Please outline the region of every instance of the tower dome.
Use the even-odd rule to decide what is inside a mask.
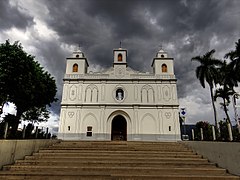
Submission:
[[[156,58],[167,58],[168,56],[167,52],[166,52],[161,48],[156,55]]]
[[[83,52],[80,50],[80,45],[74,52],[73,50],[72,57],[75,58],[84,58],[85,57]]]

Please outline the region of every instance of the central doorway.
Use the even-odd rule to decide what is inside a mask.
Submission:
[[[120,141],[126,141],[127,139],[127,123],[124,117],[120,115],[117,115],[112,121],[111,139],[111,140]]]

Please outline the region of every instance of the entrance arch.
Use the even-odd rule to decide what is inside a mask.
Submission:
[[[111,140],[124,141],[128,140],[127,139],[127,122],[125,118],[121,115],[118,115],[114,117],[112,121],[111,132]]]

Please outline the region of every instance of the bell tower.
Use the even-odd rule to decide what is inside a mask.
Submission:
[[[153,71],[156,75],[174,75],[173,60],[173,58],[169,58],[167,52],[166,52],[161,48],[158,53],[157,53],[155,58],[154,58],[152,63]]]
[[[113,50],[114,60],[113,66],[114,64],[114,66],[117,65],[125,66],[126,68],[127,64],[127,51],[126,49],[122,49],[121,47],[117,49],[115,49]]]
[[[67,58],[65,59],[67,59],[66,74],[83,74],[87,73],[88,67],[89,66],[88,63],[87,59],[84,55],[84,53],[80,50],[79,46],[78,49],[73,52],[71,57]]]

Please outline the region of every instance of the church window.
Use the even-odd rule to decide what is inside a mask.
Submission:
[[[118,61],[122,61],[122,54],[118,54]]]
[[[87,131],[92,131],[92,126],[88,126],[87,129]]]
[[[78,72],[78,65],[76,64],[73,65],[73,70],[71,71],[75,72]]]
[[[70,131],[70,126],[68,126],[68,131]]]
[[[79,55],[77,53],[76,58],[79,58]]]
[[[154,101],[154,91],[152,87],[148,85],[146,85],[142,87],[141,92],[141,102],[144,103],[153,103]]]
[[[119,89],[116,90],[116,99],[119,101],[123,100],[124,96],[124,91],[123,90],[119,88]]]
[[[92,126],[87,126],[87,136],[92,136]]]
[[[87,132],[87,136],[91,137],[92,136],[92,132]]]
[[[171,131],[171,126],[169,126],[169,131]]]
[[[162,66],[162,72],[167,72],[167,66],[168,65],[164,64]]]
[[[164,55],[162,53],[161,58],[164,58]]]

